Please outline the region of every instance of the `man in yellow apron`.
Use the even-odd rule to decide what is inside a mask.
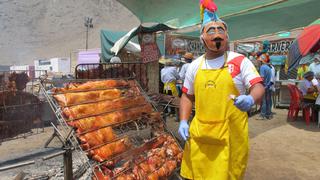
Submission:
[[[178,132],[185,141],[184,153],[181,168],[181,174],[185,179],[214,180],[235,180],[242,179],[247,165],[248,151],[248,119],[247,112],[258,101],[262,98],[264,92],[264,88],[261,84],[262,80],[251,61],[240,54],[228,51],[228,43],[227,26],[212,12],[205,10],[203,25],[201,32],[201,39],[206,49],[206,53],[191,63],[186,74],[180,105],[180,123]],[[191,113],[193,102],[195,103],[196,114],[191,123],[189,128],[188,120]],[[245,96],[246,88],[250,89],[250,94]]]
[[[178,91],[176,87],[176,81],[180,78],[178,73],[177,68],[174,63],[173,60],[169,59],[166,59],[165,63],[165,67],[161,70],[161,81],[162,81],[164,85],[163,89],[163,93],[166,94],[170,95],[177,96],[179,95]]]

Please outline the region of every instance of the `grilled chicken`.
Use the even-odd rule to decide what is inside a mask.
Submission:
[[[108,100],[116,99],[121,97],[122,91],[118,89],[109,89],[107,90],[99,90],[84,92],[80,92],[70,93],[60,94],[54,95],[55,100],[56,99],[60,106],[64,107],[65,106],[70,106],[72,105],[84,103],[97,101]]]
[[[130,143],[128,138],[124,138],[108,144],[90,151],[90,155],[91,154],[93,159],[99,162],[101,162],[113,156],[121,153],[125,151],[130,147]]]
[[[68,87],[62,88],[54,88],[51,90],[55,93],[62,93],[70,91],[77,91],[94,90],[108,88],[124,87],[129,85],[130,84],[126,81],[122,80],[106,80],[102,81],[91,81],[81,84],[73,83],[66,86]]]
[[[82,144],[88,144],[88,146],[84,146],[86,145],[83,146],[87,148],[85,149],[91,148],[98,145],[114,140],[116,137],[111,127],[105,127],[107,128],[98,129],[100,130],[90,132],[83,135],[80,135],[79,138]]]
[[[112,111],[122,108],[129,107],[133,107],[140,106],[146,103],[146,102],[143,96],[137,96],[139,97],[129,98],[122,98],[114,100],[109,100],[100,102],[85,104],[69,107],[64,108],[63,111],[64,115],[69,119],[73,119],[86,117],[87,116],[98,115],[105,112]]]
[[[152,112],[152,108],[151,105],[147,104],[148,105],[139,106],[134,108],[123,110],[118,111],[106,114],[93,117],[90,117],[68,122],[69,125],[77,129],[77,133],[79,133],[96,128],[100,128],[106,126],[116,123],[119,123],[138,118],[139,116],[140,118],[143,113],[148,113]]]

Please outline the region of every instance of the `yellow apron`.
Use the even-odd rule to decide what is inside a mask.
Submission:
[[[168,88],[166,87],[170,87],[170,89],[172,93],[172,95],[178,97],[179,95],[179,94],[176,87],[176,82],[166,82],[168,83],[164,83],[164,87],[163,92],[166,94],[168,94]]]
[[[239,95],[239,93],[228,70],[225,59],[225,64],[223,68],[214,70],[201,69],[203,63],[206,59],[203,57],[196,75],[194,84],[195,90],[195,100],[196,114],[191,123],[189,131],[191,136],[186,142],[184,149],[183,159],[181,167],[181,175],[185,178],[198,180],[238,180],[243,178],[247,166],[248,150],[248,118],[247,113],[241,111],[233,105],[233,101],[229,97],[230,94]]]

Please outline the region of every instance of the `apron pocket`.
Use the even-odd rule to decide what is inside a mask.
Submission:
[[[190,127],[190,135],[194,140],[204,144],[222,145],[226,145],[229,136],[228,127],[228,121],[226,120],[210,122],[202,122],[198,119],[194,119],[191,124]]]

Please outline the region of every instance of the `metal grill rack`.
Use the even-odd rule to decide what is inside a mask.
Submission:
[[[142,116],[134,118],[128,118],[127,120],[117,123],[110,124],[105,126],[88,130],[83,132],[78,132],[67,124],[71,121],[76,121],[79,119],[67,119],[63,114],[63,110],[53,96],[55,94],[43,86],[41,86],[42,93],[47,99],[58,120],[58,121],[61,126],[59,130],[54,126],[60,137],[65,140],[65,145],[73,148],[81,158],[76,158],[76,160],[80,160],[82,164],[87,167],[91,173],[91,178],[99,179],[96,172],[105,172],[105,168],[112,166],[117,167],[123,166],[125,162],[136,163],[135,158],[137,156],[142,157],[147,155],[146,150],[150,150],[151,143],[156,141],[158,138],[163,136],[162,134],[172,137],[181,152],[182,150],[174,136],[167,128],[163,120],[160,115],[156,118],[149,114],[143,114]],[[84,155],[88,155],[91,151],[103,146],[104,146],[125,138],[129,138],[131,146],[125,151],[114,155],[100,162],[94,160]],[[80,141],[78,136],[108,127],[111,127],[116,136],[116,139],[87,149],[84,149]],[[152,104],[149,98],[136,81],[131,79],[121,79],[126,81],[131,85],[128,87],[121,87],[124,91],[128,92],[133,89],[136,91],[123,95],[126,97],[143,96],[147,103],[146,104],[150,103],[156,111],[154,104]],[[128,170],[132,169],[132,166],[125,168],[120,172],[115,175],[112,179],[116,179],[120,175],[127,172]],[[171,177],[176,177],[173,179],[181,179],[178,174],[179,168],[178,165],[172,173]],[[77,83],[83,83],[89,80],[78,80],[69,80],[64,82],[64,84]],[[109,111],[102,113],[104,114],[112,113],[120,110],[118,109]],[[153,132],[152,129],[162,129],[162,133]],[[122,110],[137,108],[133,106],[134,107],[121,107]],[[95,100],[81,103],[82,104],[91,103],[95,103]],[[101,90],[99,89],[95,89],[90,91]],[[83,119],[88,117],[79,117]],[[98,116],[95,114],[91,116]],[[158,121],[155,124],[154,121]],[[112,79],[115,80],[120,80],[118,79]]]

